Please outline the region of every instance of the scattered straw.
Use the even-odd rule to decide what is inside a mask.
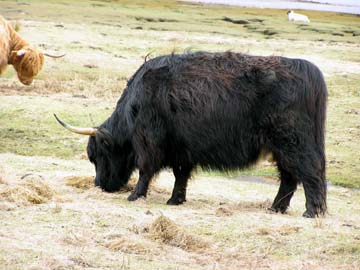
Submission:
[[[216,216],[220,217],[229,216],[233,215],[233,212],[228,208],[224,207],[220,207],[216,209]]]
[[[106,247],[111,250],[118,251],[129,254],[137,254],[141,255],[148,254],[152,253],[152,251],[147,244],[148,243],[132,240],[134,239],[127,239],[124,237],[122,237],[115,240],[112,240],[106,243],[105,246]]]
[[[85,236],[80,234],[73,231],[71,231],[65,235],[62,239],[62,242],[65,244],[79,247],[87,244],[89,239],[90,238],[85,237]]]
[[[318,218],[315,218],[314,223],[314,228],[324,228],[324,219],[320,217],[316,217]]]
[[[89,189],[94,186],[94,177],[92,176],[68,176],[70,177],[65,177],[64,180],[66,181],[66,185],[70,186],[84,190]]]
[[[209,246],[209,244],[202,239],[186,232],[180,228],[172,221],[168,218],[162,215],[161,215],[150,225],[149,230],[149,234],[151,239],[173,246],[181,248],[188,251],[195,251]]]
[[[55,192],[48,184],[41,180],[29,178],[23,182],[14,186],[8,186],[0,191],[0,201],[12,202],[19,206],[35,204],[39,204],[48,202],[55,194]]]
[[[283,225],[281,226],[276,228],[274,227],[261,227],[257,229],[257,234],[262,235],[276,236],[277,237],[282,236],[286,236],[297,233],[298,232],[301,230],[301,227],[297,226]]]
[[[235,212],[240,211],[246,211],[263,210],[267,209],[272,206],[271,205],[271,201],[270,200],[267,200],[263,201],[246,201],[240,202],[236,204],[226,205],[228,206],[222,206],[216,209],[215,214],[216,216],[221,217],[232,216]]]
[[[287,235],[293,234],[299,232],[301,228],[302,227],[296,226],[284,225],[279,228],[279,233],[284,236]]]
[[[53,196],[55,197],[53,198],[56,203],[66,203],[73,202],[74,200],[74,199],[68,196],[64,195],[55,195],[57,196]]]
[[[267,235],[272,234],[272,230],[267,227],[262,227],[257,230],[257,234],[262,235]]]
[[[6,185],[7,183],[5,179],[1,176],[0,177],[0,184],[2,184]]]
[[[238,203],[234,208],[234,210],[256,210],[267,209],[271,207],[271,201],[267,199],[268,200],[262,201],[246,201]]]
[[[74,256],[69,259],[75,263],[75,265],[86,268],[92,268],[94,267],[90,261],[89,263],[88,257],[87,259],[84,255],[80,254],[78,254]]]

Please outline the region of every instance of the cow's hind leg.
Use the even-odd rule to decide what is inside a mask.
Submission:
[[[290,201],[293,195],[297,188],[297,181],[293,178],[291,174],[285,170],[278,164],[278,166],[280,173],[280,187],[278,193],[275,198],[270,210],[277,212],[285,213],[290,204]]]
[[[287,197],[283,203],[279,203],[282,207],[286,206],[287,202],[292,197],[285,196],[287,191],[288,193],[294,190],[295,183],[302,183],[304,188],[306,201],[306,210],[302,216],[312,218],[326,213],[326,183],[324,174],[325,170],[325,164],[323,156],[314,150],[316,146],[311,147],[310,145],[304,146],[301,149],[297,147],[297,148],[290,151],[284,151],[279,159],[283,160],[282,165],[283,169],[287,171],[295,180],[295,182],[288,181],[286,182],[282,179],[278,195],[275,199],[274,204],[276,204],[283,196]],[[280,206],[279,211],[283,210]]]
[[[192,167],[183,167],[179,166],[173,168],[173,172],[175,177],[175,183],[172,194],[171,198],[167,201],[167,204],[172,205],[177,205],[181,204],[186,201],[186,190],[188,179],[190,178]]]
[[[303,215],[305,217],[312,218],[316,217],[320,215],[324,215],[327,209],[326,202],[326,189],[327,189],[325,177],[325,159],[323,151],[318,149],[316,144],[313,145],[309,144],[309,145],[303,153],[304,154],[299,155],[297,166],[293,168],[296,176],[303,185],[305,194],[306,202],[306,210]]]
[[[303,178],[303,185],[305,193],[306,201],[306,210],[302,216],[309,218],[313,218],[325,214],[327,209],[326,202],[326,183],[325,179],[322,179],[320,175],[316,175],[309,177],[307,176]]]

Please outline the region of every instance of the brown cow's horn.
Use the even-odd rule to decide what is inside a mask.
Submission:
[[[62,126],[71,131],[78,134],[94,136],[96,135],[97,129],[95,128],[89,128],[75,127],[68,124],[59,119],[55,113],[54,116],[56,119]]]
[[[54,58],[60,58],[66,55],[67,54],[63,52],[63,53],[58,54],[54,54],[46,51],[46,53],[44,50],[43,54],[46,56]]]

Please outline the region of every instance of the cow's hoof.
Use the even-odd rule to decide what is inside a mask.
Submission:
[[[314,212],[307,210],[303,213],[303,217],[308,218],[315,218],[317,216]]]
[[[171,198],[167,201],[167,205],[178,205],[182,204],[187,200],[184,198]]]
[[[268,207],[267,210],[272,212],[277,213],[278,211],[279,210],[273,207]]]
[[[271,208],[267,208],[267,210],[273,212],[277,213],[280,212],[281,214],[285,214],[287,210],[287,207],[269,207]]]
[[[129,201],[133,201],[137,200],[140,196],[135,193],[132,193],[132,194],[128,196],[127,200]]]

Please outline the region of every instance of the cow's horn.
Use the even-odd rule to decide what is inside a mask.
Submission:
[[[17,54],[18,57],[23,56],[27,51],[24,49],[20,49],[22,50],[18,50],[16,54]]]
[[[66,55],[66,54],[67,53],[63,52],[59,54],[54,54],[47,51],[45,51],[42,53],[46,56],[54,58],[60,58]]]
[[[96,135],[97,129],[95,128],[85,128],[72,126],[64,122],[58,118],[56,114],[54,114],[54,116],[56,119],[62,126],[71,131],[78,134],[94,136]]]

